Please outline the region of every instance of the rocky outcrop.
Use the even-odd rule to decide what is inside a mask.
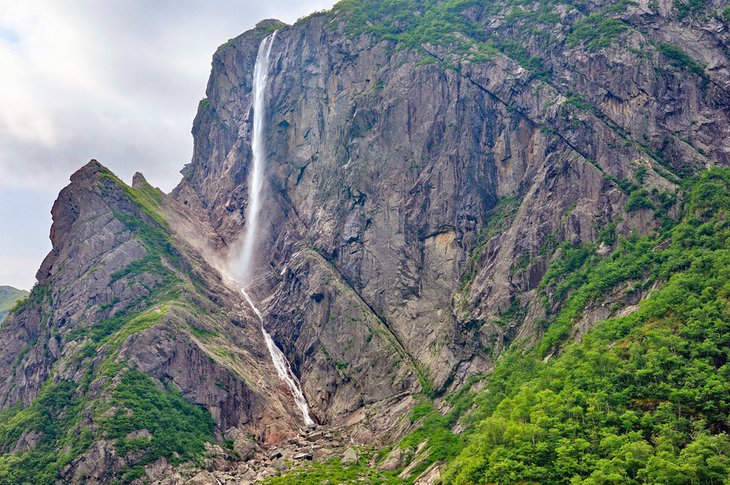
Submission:
[[[90,433],[97,439],[106,435],[98,431],[107,415],[98,413],[98,408],[115,407],[114,389],[128,368],[144,372],[166,389],[175,388],[186,400],[204,406],[210,412],[220,436],[231,428],[252,436],[259,445],[278,443],[297,432],[302,417],[296,412],[287,387],[271,376],[276,374],[256,319],[237,291],[224,284],[220,276],[193,247],[168,230],[167,220],[185,220],[185,215],[157,189],[151,188],[141,176],[136,176],[134,187],[128,187],[94,160],[73,175],[70,184],[61,193],[53,208],[52,250],[37,273],[38,283],[28,300],[3,323],[0,347],[0,408],[35,404],[42,391],[54,383],[75,382],[78,387],[74,394],[83,402],[78,434]],[[64,473],[69,479],[102,483],[111,480],[128,462],[114,450],[113,440],[95,441],[94,445],[70,463]],[[34,447],[29,434],[16,446]]]

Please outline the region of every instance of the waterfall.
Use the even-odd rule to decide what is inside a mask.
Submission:
[[[264,135],[265,92],[266,88],[270,53],[276,32],[262,40],[259,47],[254,69],[252,92],[253,96],[252,110],[253,114],[253,128],[251,144],[252,150],[252,161],[248,181],[248,202],[244,232],[238,268],[243,284],[247,286],[251,281],[253,270],[253,258],[256,251],[257,237],[264,177],[264,166],[266,159],[266,153]]]
[[[312,426],[315,424],[309,413],[309,407],[305,397],[302,392],[297,378],[294,374],[286,357],[276,344],[273,339],[263,326],[263,316],[253,303],[250,297],[243,288],[241,291],[244,297],[254,311],[261,323],[261,329],[269,352],[280,379],[285,382],[291,391],[294,398],[295,403],[302,413],[304,421],[307,426]]]
[[[315,424],[310,415],[308,406],[299,382],[283,352],[279,349],[269,333],[265,330],[263,316],[246,291],[246,287],[252,282],[254,258],[256,252],[257,230],[260,225],[259,221],[263,184],[264,166],[266,158],[264,130],[265,94],[271,47],[276,36],[275,32],[263,40],[259,47],[255,64],[253,79],[253,104],[252,161],[248,181],[248,202],[245,225],[238,263],[237,273],[241,284],[241,292],[259,320],[266,345],[279,377],[289,388],[296,404],[302,413],[305,424],[310,426]]]

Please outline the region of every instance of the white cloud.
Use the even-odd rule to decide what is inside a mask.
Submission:
[[[314,10],[329,7],[333,1],[300,2],[273,0],[264,4],[252,1],[148,1],[101,2],[94,0],[0,0],[0,30],[17,36],[0,36],[0,63],[3,67],[0,87],[0,186],[27,185],[55,191],[64,184],[69,173],[93,156],[127,177],[139,166],[151,168],[150,179],[169,190],[178,179],[177,171],[190,157],[192,141],[189,132],[197,102],[204,94],[211,55],[219,44],[251,27],[262,18],[277,17],[289,22]],[[139,160],[126,159],[135,154]]]
[[[331,7],[335,0],[292,1],[214,0],[101,1],[95,0],[0,0],[0,192],[21,188],[54,195],[66,184],[71,173],[90,159],[95,157],[127,181],[135,171],[142,171],[152,183],[170,191],[180,178],[178,171],[191,158],[192,142],[190,130],[198,101],[204,96],[211,56],[218,45],[250,28],[263,18],[278,18],[289,23],[313,11]],[[48,209],[20,211],[24,224],[40,224],[46,232],[49,225]],[[21,231],[15,234],[0,234],[0,238],[36,238],[36,233]],[[33,253],[27,257],[35,258],[34,273],[44,254]],[[9,246],[0,239],[0,251]],[[0,253],[0,257],[25,257]],[[0,272],[0,285],[6,275]]]

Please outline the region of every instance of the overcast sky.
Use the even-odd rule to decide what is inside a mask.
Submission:
[[[71,173],[94,157],[129,182],[134,171],[142,171],[151,183],[169,192],[180,179],[179,169],[192,158],[192,139],[190,131],[198,101],[204,97],[211,57],[216,47],[268,17],[291,23],[311,12],[331,7],[335,0],[11,0],[0,0],[0,283],[28,289],[33,285],[37,268],[49,249],[50,208],[59,190],[67,184]]]

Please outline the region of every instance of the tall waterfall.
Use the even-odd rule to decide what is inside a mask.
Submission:
[[[305,424],[310,426],[315,424],[309,413],[309,408],[297,378],[294,374],[288,361],[264,327],[263,315],[255,305],[246,289],[253,279],[254,260],[256,249],[260,215],[264,168],[266,160],[264,129],[265,95],[271,47],[276,36],[275,32],[263,40],[258,49],[253,78],[253,107],[252,162],[248,182],[248,205],[246,211],[246,220],[237,271],[242,286],[241,291],[244,297],[255,313],[261,324],[261,329],[269,352],[279,377],[289,388],[296,404],[302,413]]]

